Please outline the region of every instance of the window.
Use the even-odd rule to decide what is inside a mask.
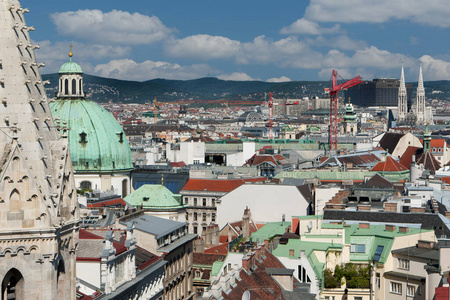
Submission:
[[[72,81],[72,95],[76,95],[76,81],[74,78]]]
[[[390,292],[396,294],[400,294],[401,296],[402,292],[402,284],[400,283],[391,281],[390,284]]]
[[[192,206],[197,206],[197,198],[194,198],[194,205]]]
[[[201,276],[201,275],[200,271],[196,271],[195,273],[195,277],[198,278],[202,277]]]
[[[202,229],[202,235],[203,233],[206,234],[206,228],[205,225]]]
[[[379,290],[380,288],[380,281],[381,283],[380,277],[380,273],[376,273],[376,286]]]
[[[185,197],[184,199],[184,203],[187,204],[188,204],[188,197]]]
[[[363,297],[361,296],[355,296],[354,295],[353,300],[363,300]]]
[[[202,216],[202,221],[205,222],[206,222],[206,213],[203,213]]]
[[[211,204],[214,208],[215,206],[215,201],[214,197],[211,201]]]
[[[198,216],[196,212],[194,212],[194,218],[193,216],[194,221],[197,221]]]
[[[416,287],[411,285],[407,285],[407,296],[412,297],[414,297],[416,292]]]
[[[195,234],[199,233],[198,232],[197,226],[194,226],[193,229],[193,233]]]
[[[214,213],[212,213],[212,222],[215,222],[216,220],[216,214]]]
[[[201,199],[203,200],[203,206],[206,206],[207,203],[206,198]]]
[[[398,258],[398,268],[401,269],[405,270],[409,270],[409,265],[410,261],[407,259]]]
[[[381,255],[384,248],[384,246],[378,245],[378,246],[374,255],[374,256],[373,260],[377,262],[380,260]]]
[[[87,143],[87,134],[84,132],[83,132],[79,134],[80,136],[80,143]]]
[[[351,244],[351,253],[365,253],[365,244]]]

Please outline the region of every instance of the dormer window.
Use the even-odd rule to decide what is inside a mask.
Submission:
[[[123,143],[124,142],[123,137],[124,133],[122,132],[118,133],[117,133],[119,140],[120,143]]]
[[[83,133],[80,133],[80,143],[84,144],[87,143],[87,134],[85,132],[81,132]]]

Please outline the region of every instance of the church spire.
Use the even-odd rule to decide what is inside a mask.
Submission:
[[[6,258],[3,251],[0,274],[6,274],[13,265],[26,283],[19,284],[7,297],[13,299],[58,299],[58,289],[65,292],[65,299],[74,298],[76,288],[74,267],[78,225],[78,206],[72,168],[67,140],[61,140],[56,130],[45,90],[46,83],[41,77],[39,68],[45,65],[37,62],[34,51],[38,46],[32,44],[29,31],[34,29],[26,25],[24,15],[29,10],[22,8],[18,0],[0,0],[0,127],[0,190],[0,227],[3,231],[2,241],[15,253],[21,249],[28,255],[19,255]],[[66,285],[57,287],[57,278],[60,270],[65,270]]]
[[[416,103],[416,111],[417,121],[420,125],[426,123],[425,116],[425,91],[423,82],[422,63],[420,63],[419,74]]]
[[[407,111],[407,93],[405,80],[403,62],[402,64],[401,73],[399,90],[398,93],[398,107],[397,120],[401,122],[405,120],[406,119]]]

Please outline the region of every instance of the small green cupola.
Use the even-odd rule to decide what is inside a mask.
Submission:
[[[72,61],[73,54],[72,51],[72,46],[70,43],[69,61],[63,64],[60,68],[58,72],[59,76],[59,87],[57,95],[58,98],[75,99],[84,98],[85,96],[83,89],[83,73],[82,69],[80,65]]]

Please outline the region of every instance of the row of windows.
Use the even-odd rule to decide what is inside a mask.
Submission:
[[[402,284],[401,282],[397,282],[391,281],[390,284],[390,292],[395,294],[402,295]],[[409,297],[415,297],[417,292],[417,295],[421,295],[421,292],[420,287],[418,287],[411,285],[407,285],[406,294]]]
[[[205,222],[207,221],[207,213],[203,213],[199,215],[203,216],[202,217],[202,221]],[[198,219],[198,213],[194,212],[193,215],[193,221],[198,221],[199,217]],[[213,213],[211,215],[211,221],[214,222],[216,221],[216,215],[217,214]],[[186,213],[186,220],[188,220],[188,213]]]
[[[80,78],[79,83],[79,91],[77,94],[77,83],[76,79],[72,79],[72,84],[71,88],[72,88],[71,94],[73,95],[82,94],[82,81]],[[60,90],[60,93],[64,93],[65,95],[69,95],[69,81],[70,80],[66,79],[64,81],[64,91]],[[60,87],[62,90],[62,79],[60,83]]]
[[[207,198],[202,198],[202,206],[208,206],[208,203]],[[197,198],[193,198],[193,206],[198,206],[198,200]],[[209,206],[215,207],[215,198],[212,198],[211,201],[211,205]],[[186,197],[184,199],[185,204],[189,204],[189,199],[190,198]]]
[[[399,269],[409,270],[410,266],[410,261],[408,259],[398,258],[397,265]]]

